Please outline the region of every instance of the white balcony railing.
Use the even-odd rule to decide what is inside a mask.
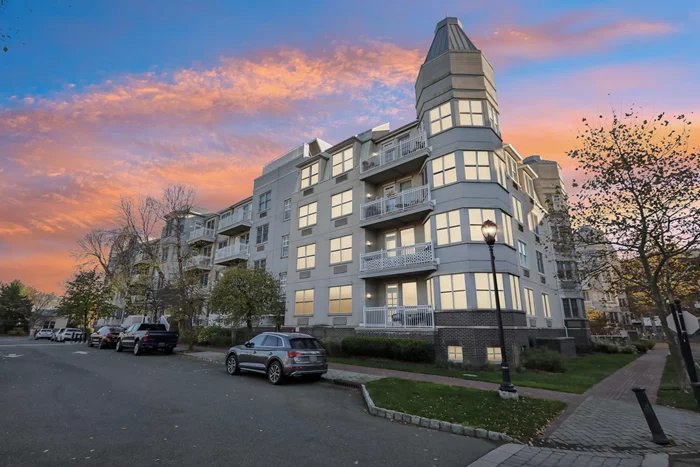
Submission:
[[[222,230],[231,226],[238,223],[246,221],[251,221],[252,216],[252,212],[250,211],[237,210],[239,211],[234,211],[234,213],[226,217],[220,219],[219,224],[219,230]]]
[[[363,321],[362,326],[369,328],[434,328],[435,324],[433,307],[430,305],[419,305],[415,306],[393,306],[371,307],[364,307],[363,312]]]
[[[211,267],[211,258],[207,256],[202,255],[198,255],[187,259],[185,263],[185,267],[192,267],[207,268]]]
[[[360,216],[361,220],[376,219],[411,209],[416,206],[430,203],[431,199],[431,194],[429,185],[422,186],[402,191],[393,196],[380,198],[372,202],[363,204],[361,207]]]
[[[249,250],[249,244],[236,244],[217,249],[216,252],[216,261],[222,261],[239,255],[243,255],[248,254]]]
[[[407,246],[403,246],[395,249],[383,250],[360,255],[360,272],[368,272],[426,264],[434,264],[435,260],[433,244],[431,242]]]
[[[422,132],[410,138],[395,142],[394,144],[384,147],[377,153],[372,154],[368,157],[361,160],[360,169],[362,173],[374,168],[388,163],[398,159],[410,156],[426,148],[427,144],[426,134]]]
[[[211,239],[213,241],[215,237],[215,233],[214,229],[201,227],[192,231],[189,235],[188,240],[192,241],[205,238]]]

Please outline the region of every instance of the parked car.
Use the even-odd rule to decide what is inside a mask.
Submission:
[[[82,339],[83,332],[79,329],[75,328],[65,328],[60,331],[56,336],[56,341],[61,342],[78,340]]]
[[[306,377],[313,380],[320,380],[321,376],[327,372],[326,352],[316,338],[309,335],[297,333],[285,333],[267,332],[257,336],[240,346],[236,346],[229,349],[226,360],[226,368],[228,373],[232,375],[237,374],[242,370],[266,374],[269,382],[274,385],[280,384],[288,377]]]
[[[110,326],[104,326],[94,332],[89,336],[88,345],[91,347],[95,345],[100,349],[107,347],[115,347],[120,334],[123,330],[122,328]]]
[[[139,355],[148,350],[162,350],[167,354],[171,354],[176,346],[179,337],[179,333],[175,331],[168,331],[164,324],[137,323],[132,325],[119,335],[116,345],[116,351],[121,352],[125,349],[132,349],[135,356]]]
[[[57,335],[64,330],[66,329],[64,328],[57,328],[59,329],[54,329],[52,335],[50,339],[52,341],[57,341]]]
[[[42,339],[51,339],[54,330],[46,328],[45,329],[41,329],[34,334],[34,338],[35,340]]]

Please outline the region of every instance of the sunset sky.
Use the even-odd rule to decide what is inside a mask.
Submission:
[[[694,1],[463,1],[379,1],[325,2],[192,0],[10,0],[0,16],[0,26],[17,30],[0,60],[0,282],[17,278],[42,290],[61,292],[61,284],[75,269],[70,253],[77,238],[91,228],[114,226],[114,205],[121,194],[158,194],[169,182],[194,185],[199,204],[215,211],[248,195],[263,163],[316,136],[332,143],[387,121],[395,128],[415,118],[413,83],[429,47],[436,23],[447,15],[460,17],[467,34],[494,65],[504,141],[511,143],[524,155],[537,154],[557,160],[566,169],[571,169],[564,152],[572,147],[582,118],[638,106],[643,113],[690,113],[700,110],[700,5]],[[700,141],[700,128],[692,139]]]

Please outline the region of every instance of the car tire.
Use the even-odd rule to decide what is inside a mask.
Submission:
[[[226,364],[227,373],[230,375],[236,375],[240,374],[240,369],[236,355],[232,353],[227,357]]]
[[[98,345],[98,349],[104,349],[105,347],[104,340],[102,339],[101,338]]]
[[[93,342],[91,338],[88,342],[88,346],[91,347],[93,347]]]
[[[123,350],[123,349],[122,345],[121,340],[118,340],[116,345],[115,348],[116,352],[122,352]]]
[[[269,382],[273,385],[282,385],[284,377],[283,370],[282,366],[280,362],[275,360],[268,365],[267,372],[267,377]]]
[[[141,355],[142,354],[142,350],[140,344],[140,343],[138,340],[134,342],[133,352],[135,356]]]

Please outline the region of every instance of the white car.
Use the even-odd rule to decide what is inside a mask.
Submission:
[[[59,329],[54,329],[52,335],[50,339],[52,341],[57,341],[57,338],[58,334],[65,330],[65,328],[57,328]]]
[[[51,329],[45,328],[47,329],[42,329],[36,332],[34,336],[35,341],[36,340],[41,339],[51,339],[51,338],[53,334],[53,330]]]
[[[82,339],[82,334],[83,334],[81,330],[76,328],[65,328],[56,335],[56,341],[61,342],[76,340]]]

